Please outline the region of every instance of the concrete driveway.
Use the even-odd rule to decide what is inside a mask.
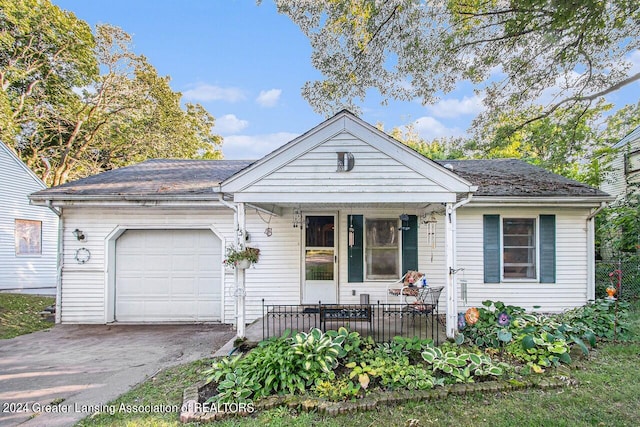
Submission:
[[[211,356],[235,335],[230,326],[224,325],[58,325],[50,330],[21,336],[10,340],[0,340],[0,426],[69,426],[93,412],[95,408],[105,404],[164,368]]]

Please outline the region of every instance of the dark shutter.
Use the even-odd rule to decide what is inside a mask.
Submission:
[[[402,274],[406,273],[409,270],[418,271],[418,230],[417,215],[409,215],[408,224],[409,230],[403,230],[402,249]]]
[[[556,283],[556,220],[555,215],[540,215],[539,223],[540,233],[540,283]]]
[[[499,283],[501,274],[500,273],[500,219],[499,215],[484,215],[483,233],[484,275],[484,283]]]
[[[347,239],[348,257],[348,282],[363,282],[364,268],[363,264],[364,260],[363,243],[363,215],[349,215],[347,218],[347,228],[353,227],[354,231],[354,246],[349,247]]]

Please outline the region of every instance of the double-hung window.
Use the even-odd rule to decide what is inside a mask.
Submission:
[[[556,267],[555,215],[541,215],[536,218],[502,217],[498,215],[485,215],[483,224],[484,283],[498,283],[502,281],[537,280],[541,283],[555,283]]]
[[[409,214],[407,220],[401,224],[399,217],[366,217],[362,215],[348,215],[347,220],[347,226],[349,230],[348,253],[348,282],[360,282],[380,280],[396,280],[405,272],[409,270],[418,270],[418,258],[417,217]]]

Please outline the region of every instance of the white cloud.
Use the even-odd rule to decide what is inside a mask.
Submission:
[[[274,107],[277,103],[281,95],[282,90],[278,89],[271,89],[266,91],[261,91],[259,95],[256,99],[256,102],[263,107]]]
[[[274,150],[299,136],[299,134],[284,132],[278,132],[278,133],[258,135],[233,135],[224,137],[223,147],[223,151],[225,159],[258,159],[263,157]]]
[[[222,87],[206,84],[199,84],[191,89],[184,91],[183,95],[186,100],[195,101],[215,101],[220,100],[230,102],[236,102],[245,99],[245,95],[241,89],[233,87]]]
[[[483,111],[485,107],[482,103],[482,97],[475,95],[471,97],[464,96],[462,99],[444,99],[431,106],[427,107],[431,114],[437,117],[444,118],[454,118],[463,115],[476,115]]]
[[[221,134],[233,134],[238,132],[248,127],[249,123],[247,120],[243,120],[238,118],[233,114],[227,114],[215,119],[215,124],[214,131]]]
[[[462,136],[466,133],[457,127],[450,128],[431,116],[423,116],[413,122],[413,130],[422,138],[426,141],[429,141],[435,138],[444,137],[451,137]]]

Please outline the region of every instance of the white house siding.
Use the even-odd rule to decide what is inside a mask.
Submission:
[[[18,292],[49,294],[55,294],[56,282],[56,275],[58,217],[46,207],[30,206],[28,198],[30,193],[44,189],[46,186],[30,172],[22,162],[17,158],[0,142],[0,226],[0,290],[7,290]],[[20,256],[15,253],[15,219],[34,220],[42,222],[42,253],[38,255]]]
[[[279,192],[290,194],[313,194],[317,195],[329,193],[344,195],[368,193],[377,195],[384,194],[410,193],[428,193],[433,194],[448,193],[443,187],[391,157],[348,133],[343,132],[305,153],[242,191],[243,195]],[[337,173],[337,152],[351,152],[355,159],[355,167],[349,172]],[[416,199],[421,196],[415,194]]]
[[[96,208],[78,208],[66,207],[64,211],[64,261],[61,300],[61,323],[107,323],[107,268],[105,261],[106,239],[117,227],[138,228],[214,228],[229,245],[234,241],[234,224],[233,213],[229,208],[207,209],[121,208],[100,209]],[[260,262],[246,272],[246,313],[248,321],[254,320],[262,315],[262,297],[266,304],[298,304],[300,300],[300,229],[294,229],[291,225],[290,212],[280,217],[272,216],[269,225],[272,229],[272,236],[268,237],[264,234],[269,218],[268,214],[262,213],[262,220],[253,209],[247,207],[247,220],[246,227],[251,236],[250,245],[261,249]],[[233,270],[225,270],[223,295],[223,322],[232,324],[235,320],[235,278]],[[80,265],[75,259],[76,250],[82,247],[88,248],[91,253],[91,261]],[[71,232],[77,228],[81,229],[86,236],[86,241],[77,241]]]
[[[617,198],[626,195],[626,183],[624,171],[624,155],[623,157],[624,148],[620,150],[620,154],[613,159],[610,165],[611,170],[606,175],[600,187],[605,192]]]
[[[483,301],[488,299],[543,312],[559,312],[566,309],[582,305],[587,302],[587,276],[588,272],[587,253],[587,230],[586,219],[589,213],[587,209],[547,208],[476,208],[467,206],[458,210],[457,249],[458,267],[465,268],[464,272],[458,274],[457,279],[466,279],[468,283],[466,306],[459,297],[459,310],[464,311],[467,307],[481,306]],[[483,274],[483,218],[484,214],[496,214],[509,217],[536,217],[541,214],[556,214],[556,283],[518,282],[484,283]]]

